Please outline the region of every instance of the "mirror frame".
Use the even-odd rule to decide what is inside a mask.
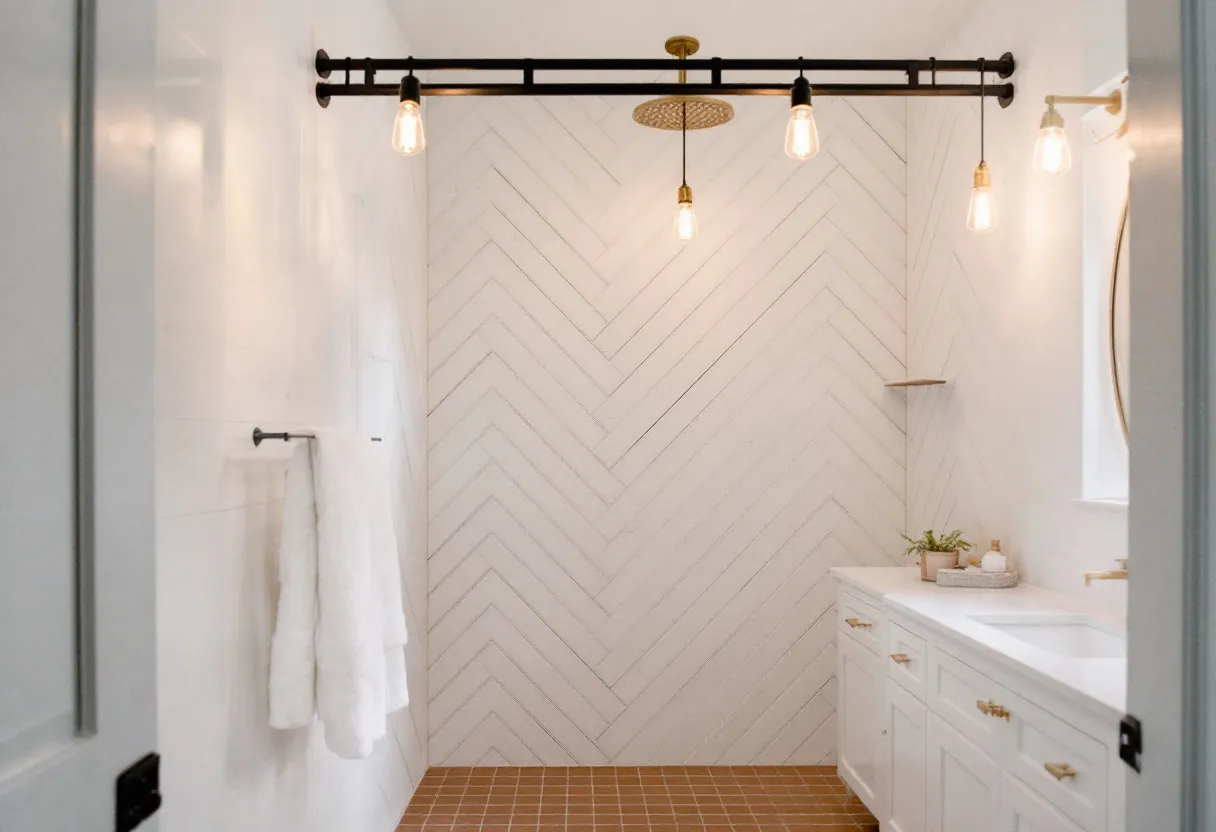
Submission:
[[[1125,443],[1130,446],[1127,406],[1118,371],[1116,343],[1116,303],[1119,280],[1119,271],[1120,255],[1128,230],[1130,194],[1125,202],[1121,215],[1118,232],[1116,239],[1111,270],[1109,312],[1109,355],[1112,384],[1120,423]]]

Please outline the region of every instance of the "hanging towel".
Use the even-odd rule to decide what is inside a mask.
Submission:
[[[279,598],[275,630],[271,647],[269,698],[271,727],[281,729],[297,728],[309,725],[315,717],[316,656],[314,639],[317,621],[317,548],[312,456],[308,442],[301,442],[296,447],[289,462],[285,490],[279,558]]]
[[[311,489],[293,488],[293,473],[306,467],[295,455],[288,473],[280,572],[281,595],[271,662],[271,723],[276,727],[296,727],[310,723],[314,712],[323,723],[327,747],[340,756],[354,759],[369,756],[375,742],[386,735],[385,715],[407,705],[404,654],[406,638],[398,561],[386,467],[380,446],[357,434],[338,431],[315,431],[316,438],[310,442]],[[315,519],[311,539],[297,525],[310,514]],[[297,634],[311,632],[312,674],[308,672],[309,651]]]
[[[404,649],[408,639],[401,588],[401,580],[397,540],[394,530],[386,451],[384,444],[368,442],[364,444],[367,461],[368,508],[370,513],[372,558],[378,586],[381,590],[380,607],[382,612],[383,640],[385,655],[385,711],[390,714],[409,705]]]

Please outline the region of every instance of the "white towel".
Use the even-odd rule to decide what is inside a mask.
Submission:
[[[316,676],[315,633],[317,621],[317,548],[312,456],[307,441],[296,446],[289,463],[286,482],[279,556],[279,598],[275,630],[271,648],[269,698],[271,727],[281,729],[297,728],[311,724],[316,712],[315,686]]]
[[[390,714],[409,705],[404,648],[408,639],[401,588],[401,579],[396,535],[394,529],[386,454],[382,443],[366,442],[365,447],[367,471],[368,508],[370,513],[372,558],[378,586],[381,591],[380,606],[382,613],[383,641],[385,656],[385,711]]]
[[[297,453],[289,467],[280,573],[281,595],[271,662],[271,724],[277,727],[296,727],[310,723],[314,710],[324,725],[327,747],[345,758],[363,758],[386,732],[385,715],[408,704],[403,650],[406,639],[397,551],[387,477],[380,446],[359,435],[340,431],[316,431],[307,466],[311,474],[311,490],[298,487],[306,466]],[[311,538],[300,527],[310,514],[316,520]]]

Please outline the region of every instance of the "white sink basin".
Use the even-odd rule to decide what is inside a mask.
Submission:
[[[1059,655],[1078,658],[1126,658],[1126,633],[1109,623],[1080,614],[1008,614],[970,616],[973,620],[1041,650]]]

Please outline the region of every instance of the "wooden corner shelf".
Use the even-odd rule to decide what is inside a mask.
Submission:
[[[943,379],[916,378],[918,379],[909,379],[892,381],[886,382],[884,386],[888,388],[897,388],[920,387],[942,385],[949,383]]]

